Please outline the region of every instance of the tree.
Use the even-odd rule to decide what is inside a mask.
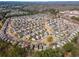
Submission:
[[[78,21],[79,21],[79,17],[73,16],[70,18]]]
[[[59,10],[55,9],[49,9],[49,12],[54,15],[55,15],[55,18],[56,16],[59,12]]]
[[[12,57],[20,57],[29,56],[27,54],[28,50],[26,48],[22,48],[17,45],[13,45],[10,43],[8,43],[0,39],[0,56],[3,57],[1,56],[7,57],[5,56]]]
[[[63,49],[68,52],[70,52],[75,48],[73,44],[74,43],[70,43],[70,42],[66,44],[63,46]]]
[[[58,57],[63,56],[63,52],[62,49],[58,48],[54,49],[50,49],[39,51],[34,52],[33,55],[33,56],[44,57]]]

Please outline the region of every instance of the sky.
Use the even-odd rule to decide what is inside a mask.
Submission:
[[[1,1],[79,1],[79,0],[0,0]]]

